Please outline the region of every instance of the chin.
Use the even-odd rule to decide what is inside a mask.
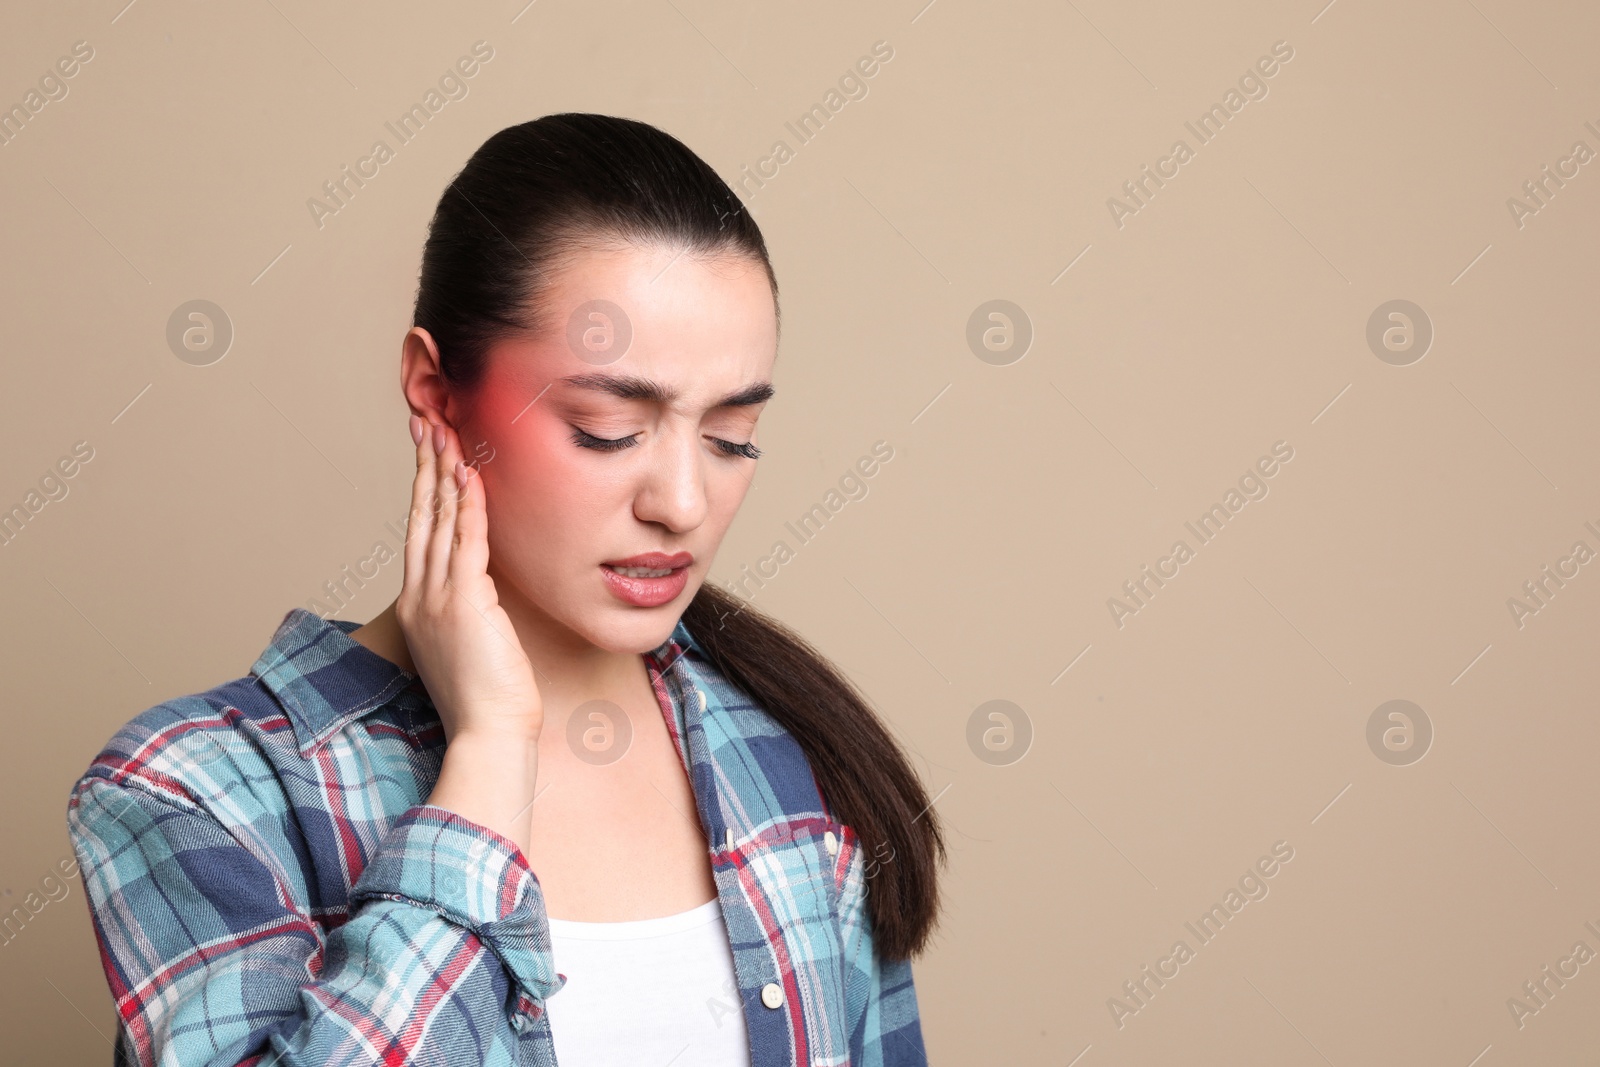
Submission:
[[[590,624],[579,630],[591,643],[610,652],[640,654],[657,648],[670,636],[690,598],[686,596],[658,607],[649,609],[621,607],[591,618]]]

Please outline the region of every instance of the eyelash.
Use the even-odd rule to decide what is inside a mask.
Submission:
[[[578,446],[602,452],[617,452],[633,446],[634,435],[619,439],[606,439],[594,436],[574,426],[572,440]],[[729,457],[757,459],[763,452],[751,442],[741,444],[713,438],[719,450]]]

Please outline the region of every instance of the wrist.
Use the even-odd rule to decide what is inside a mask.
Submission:
[[[516,730],[493,729],[480,727],[455,731],[447,738],[446,757],[453,750],[471,756],[474,761],[482,760],[492,764],[512,765],[536,760],[538,751],[538,735]]]
[[[537,741],[528,738],[477,732],[463,732],[448,742],[438,778],[427,802],[494,831],[516,843],[526,853],[530,835],[532,803],[537,791]]]

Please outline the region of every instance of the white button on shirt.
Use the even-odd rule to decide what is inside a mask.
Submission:
[[[693,1064],[697,1067],[750,1067],[748,1033],[739,998],[732,953],[717,898],[695,908],[665,917],[622,922],[596,923],[549,918],[555,969],[568,977],[566,985],[545,1001],[556,1056],[562,1067],[636,1067],[641,1064]],[[769,992],[783,993],[773,984],[762,991],[763,1002],[770,1005]]]

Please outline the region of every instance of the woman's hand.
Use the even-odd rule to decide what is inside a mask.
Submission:
[[[448,745],[440,776],[428,801],[500,833],[525,850],[537,771],[537,741],[543,725],[543,706],[531,666],[486,570],[488,555],[485,497],[480,475],[464,462],[460,440],[453,428],[411,416],[418,463],[404,557],[404,579],[395,612],[416,670],[442,720]]]

